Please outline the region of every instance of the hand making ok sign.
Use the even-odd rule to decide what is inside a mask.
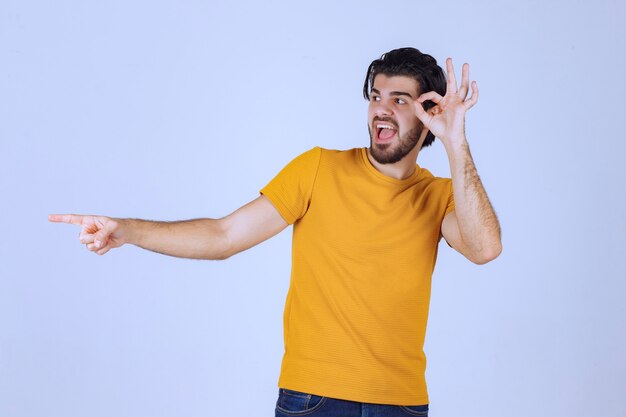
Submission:
[[[465,63],[462,68],[462,78],[461,87],[457,89],[457,84],[451,57],[446,59],[447,81],[446,93],[443,97],[434,91],[427,92],[419,96],[414,102],[417,116],[424,125],[428,129],[443,142],[446,147],[451,144],[455,144],[464,140],[464,120],[466,111],[476,104],[478,97],[478,88],[475,81],[471,82],[472,93],[471,97],[466,100],[469,88],[469,64]],[[425,100],[430,100],[437,105],[425,112],[422,104]]]

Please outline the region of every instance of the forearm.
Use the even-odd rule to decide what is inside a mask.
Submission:
[[[451,169],[452,181],[457,221],[462,240],[470,252],[474,254],[476,258],[496,258],[501,251],[501,234],[499,222],[478,174],[470,152],[468,143],[464,137],[462,139],[454,142],[446,147]]]
[[[220,220],[207,218],[172,222],[160,222],[137,219],[116,219],[123,227],[126,242],[157,253],[183,258],[202,259],[226,259],[229,255],[229,246],[223,224]]]

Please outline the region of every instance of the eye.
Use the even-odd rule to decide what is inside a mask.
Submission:
[[[396,104],[406,104],[406,101],[404,99],[400,98],[396,98],[395,100]]]
[[[378,96],[371,96],[371,101],[375,101],[376,102],[380,101],[380,97]]]

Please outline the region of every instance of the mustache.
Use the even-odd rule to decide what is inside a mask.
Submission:
[[[378,121],[388,123],[395,127],[397,130],[398,128],[398,126],[396,122],[392,118],[386,117],[381,117],[375,116],[372,120],[372,125],[376,122]]]

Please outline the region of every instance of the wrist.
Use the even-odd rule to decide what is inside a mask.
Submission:
[[[137,221],[133,219],[115,218],[113,219],[117,224],[117,230],[119,231],[119,235],[124,244],[129,243],[127,244],[139,245],[140,241],[139,225]]]
[[[468,149],[469,147],[467,140],[463,133],[457,135],[451,136],[445,141],[442,141],[445,149],[449,156],[460,153]]]

